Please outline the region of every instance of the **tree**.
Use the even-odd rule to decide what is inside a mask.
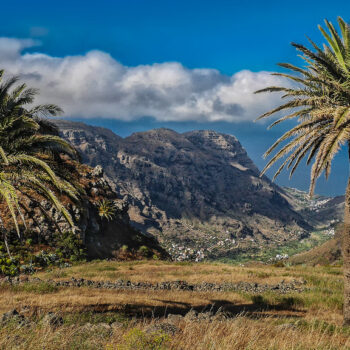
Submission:
[[[3,79],[4,71],[0,70],[0,202],[2,209],[0,215],[0,230],[8,253],[11,257],[6,234],[11,227],[10,222],[21,240],[20,222],[26,228],[25,212],[28,212],[28,203],[36,203],[40,206],[39,201],[43,199],[48,200],[66,219],[73,228],[73,222],[71,216],[59,199],[59,195],[65,195],[75,202],[79,203],[79,187],[73,185],[69,175],[65,170],[65,162],[61,156],[65,155],[71,158],[77,158],[77,151],[68,143],[59,137],[55,126],[43,117],[56,115],[61,112],[60,108],[52,104],[42,105],[26,108],[27,105],[32,105],[37,94],[37,90],[29,88],[24,84],[17,85],[18,77],[12,77],[6,80]],[[12,220],[5,220],[4,216],[8,216]]]
[[[276,151],[261,173],[263,174],[277,161],[283,159],[282,163],[275,174],[274,179],[285,168],[289,168],[291,177],[303,158],[308,164],[312,163],[309,195],[313,195],[317,178],[324,173],[327,179],[331,171],[332,160],[340,148],[346,143],[349,148],[349,161],[350,159],[350,26],[339,16],[338,21],[340,34],[331,23],[325,20],[326,30],[320,26],[318,26],[325,40],[323,50],[309,38],[312,49],[295,43],[291,43],[300,53],[306,67],[302,68],[286,63],[280,63],[279,66],[288,69],[291,73],[273,73],[285,78],[292,82],[291,87],[270,86],[255,93],[268,92],[280,92],[287,101],[276,108],[262,115],[258,119],[266,118],[279,113],[284,114],[280,117],[269,126],[272,127],[286,120],[294,119],[297,123],[271,146],[263,156],[267,157]],[[346,191],[343,239],[344,274],[344,324],[350,324],[350,177]]]

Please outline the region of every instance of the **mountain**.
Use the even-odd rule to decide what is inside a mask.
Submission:
[[[237,139],[233,136],[210,131],[194,131],[181,134],[169,129],[157,129],[133,134],[125,138],[118,136],[108,129],[58,119],[57,123],[63,137],[69,141],[81,152],[83,161],[92,166],[101,165],[110,179],[119,197],[129,205],[129,214],[132,225],[147,234],[154,235],[178,260],[191,256],[197,259],[234,256],[248,247],[260,247],[296,240],[307,236],[311,227],[288,201],[288,193],[273,183],[266,177],[259,178],[259,171]]]

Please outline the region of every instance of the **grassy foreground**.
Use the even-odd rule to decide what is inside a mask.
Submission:
[[[39,273],[40,283],[28,283],[10,286],[6,284],[1,286],[0,312],[5,312],[12,309],[18,310],[33,321],[30,326],[22,327],[10,323],[0,328],[0,349],[7,349],[208,349],[350,349],[350,329],[342,327],[342,272],[340,267],[276,267],[264,265],[252,265],[244,267],[211,263],[171,263],[155,261],[123,262],[110,262],[100,261]],[[272,291],[261,294],[252,294],[244,292],[201,292],[169,290],[119,290],[82,287],[56,287],[44,281],[51,279],[58,280],[68,280],[73,277],[102,281],[124,279],[136,282],[153,282],[183,280],[193,284],[205,281],[215,283],[246,281],[263,284],[274,284],[283,281],[299,280],[305,282],[304,287],[309,289],[301,293],[282,294]],[[160,324],[170,322],[165,318],[169,313],[183,315],[192,309],[199,312],[220,308],[227,314],[227,319],[197,319],[181,318],[171,321],[177,331],[168,333]],[[63,316],[63,325],[52,327],[43,325],[40,320],[49,310]]]

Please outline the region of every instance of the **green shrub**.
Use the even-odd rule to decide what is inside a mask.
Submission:
[[[162,332],[155,332],[147,333],[137,328],[132,328],[123,338],[123,344],[117,346],[117,350],[165,350],[170,342],[171,340],[170,336]]]
[[[141,246],[140,248],[139,246],[138,252],[141,256],[146,258],[147,257],[150,255],[150,251],[148,247],[146,246]]]
[[[6,253],[4,253],[0,252],[0,273],[7,276],[14,276],[18,275],[20,271],[19,268],[19,262],[17,259],[13,258],[12,259],[7,257]]]
[[[77,261],[81,261],[86,259],[86,252],[84,247],[79,237],[70,231],[67,231],[57,235],[55,243],[56,249],[56,253],[59,257],[64,259],[68,259],[73,262]]]
[[[33,274],[35,271],[35,266],[31,263],[27,264],[24,264],[20,266],[20,272],[24,274]]]
[[[37,254],[32,256],[32,262],[35,266],[40,267],[45,267],[53,265],[58,265],[63,262],[62,261],[58,255],[54,253],[51,253],[43,250],[38,253]]]

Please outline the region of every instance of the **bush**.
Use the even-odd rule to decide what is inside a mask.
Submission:
[[[16,259],[12,258],[12,259],[7,257],[5,254],[1,253],[0,254],[0,271],[3,275],[10,276],[15,276],[19,274],[19,261]]]
[[[35,266],[42,267],[46,267],[52,265],[58,265],[62,262],[60,258],[57,254],[53,253],[49,253],[43,250],[37,254],[32,256],[33,261],[32,262]]]
[[[69,231],[61,234],[56,234],[50,242],[51,248],[48,247],[48,250],[42,250],[38,253],[34,253],[37,247],[31,232],[29,232],[24,242],[20,242],[18,239],[12,238],[10,244],[10,250],[13,255],[14,253],[14,258],[10,259],[8,258],[8,254],[3,242],[0,241],[0,274],[10,276],[14,276],[20,273],[30,274],[34,273],[37,268],[45,268],[49,266],[57,266],[64,267],[71,266],[70,262],[83,261],[86,257],[86,253],[83,245],[78,236]]]
[[[141,256],[145,258],[149,256],[150,255],[150,251],[148,247],[144,246],[140,246],[142,247],[139,247],[138,252]]]
[[[116,347],[119,350],[165,350],[171,339],[170,336],[162,332],[157,332],[147,333],[137,328],[132,328],[123,338],[123,344]]]
[[[56,248],[56,253],[59,257],[64,259],[68,259],[73,262],[77,261],[81,261],[86,259],[86,252],[84,247],[81,241],[78,236],[71,232],[69,231],[63,233],[56,236],[56,240],[55,244]]]
[[[24,274],[33,274],[35,271],[35,266],[31,263],[27,264],[24,264],[20,266],[20,272]]]

